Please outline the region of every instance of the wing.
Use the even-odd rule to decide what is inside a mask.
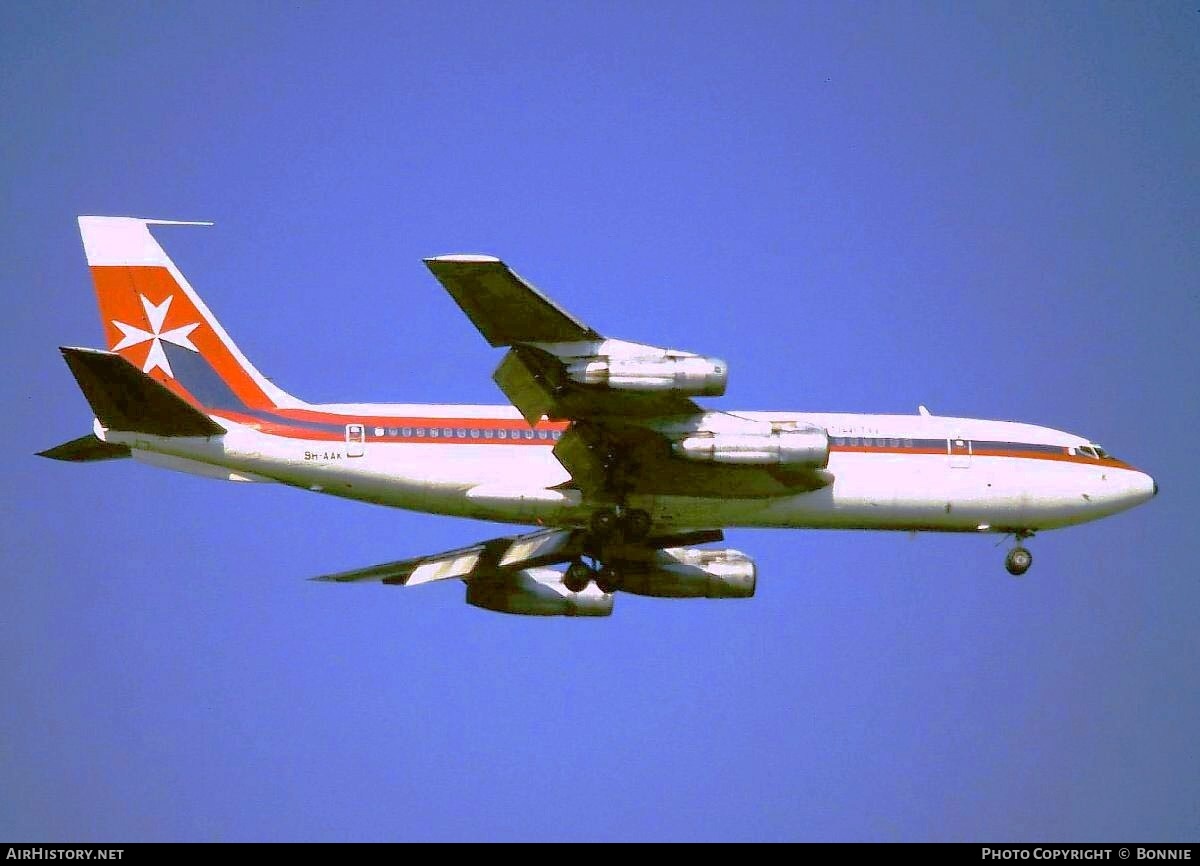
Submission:
[[[558,306],[497,259],[486,256],[455,255],[425,259],[429,268],[492,346],[510,348],[492,378],[530,424],[544,417],[570,420],[572,425],[553,450],[587,500],[616,501],[631,493],[713,496],[767,497],[816,489],[831,482],[822,461],[801,465],[771,458],[781,452],[779,435],[797,432],[766,422],[703,409],[693,398],[724,394],[728,368],[724,361],[684,351],[607,338]],[[720,436],[722,443],[738,440],[730,460],[709,448],[700,461],[681,443],[701,437],[706,442]]]
[[[441,553],[310,578],[314,581],[343,583],[370,582],[409,586],[449,579],[472,580],[493,577],[499,572],[512,572],[573,561],[584,555],[597,556],[600,549],[586,531],[578,529],[547,529],[521,535],[496,538],[473,545]],[[721,531],[708,530],[649,538],[626,551],[630,556],[641,550],[656,550],[683,545],[708,543],[723,540]],[[611,554],[619,556],[623,551],[619,548],[610,548]]]
[[[570,376],[573,365],[586,365],[586,359],[617,354],[627,359],[663,350],[622,341],[609,340],[554,303],[497,258],[474,255],[454,255],[425,259],[427,266],[492,347],[512,347],[494,374],[498,386],[531,423],[544,416],[570,419],[603,415],[644,417],[668,414],[688,414],[699,410],[695,403],[676,394],[651,391],[617,391],[593,387]]]

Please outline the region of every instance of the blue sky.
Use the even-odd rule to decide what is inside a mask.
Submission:
[[[0,642],[0,837],[33,839],[372,840],[465,839],[1194,839],[1200,831],[1200,688],[1194,438],[1200,303],[1200,16],[1194,3],[526,3],[494,4],[5,4],[0,11],[1,284],[11,312],[4,342]],[[723,356],[732,364],[726,408],[937,413],[1031,421],[1087,435],[1157,477],[1163,490],[1152,504],[1099,523],[1036,537],[1030,575],[1010,579],[990,537],[735,530],[727,538],[760,563],[755,600],[682,602],[622,597],[608,621],[543,620],[498,616],[465,606],[459,584],[408,589],[314,585],[303,577],[465,544],[495,534],[494,526],[327,499],[273,486],[234,486],[130,464],[67,466],[31,454],[88,430],[89,414],[55,347],[102,340],[74,217],[83,213],[216,220],[216,228],[161,230],[162,242],[249,356],[282,386],[312,401],[500,402],[489,375],[498,360],[419,262],[424,256],[463,251],[496,253],[601,332]]]

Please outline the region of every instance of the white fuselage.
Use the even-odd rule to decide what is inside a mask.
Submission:
[[[828,430],[832,443],[828,466],[834,482],[816,491],[759,498],[631,495],[628,505],[648,511],[658,528],[790,527],[1009,532],[1048,529],[1094,520],[1140,504],[1155,494],[1153,479],[1121,461],[1076,450],[1088,440],[1061,431],[1019,423],[927,416],[738,412],[737,416],[772,422],[797,422]],[[216,439],[167,438],[97,430],[102,439],[131,446],[134,456],[156,465],[231,480],[273,481],[309,490],[411,510],[515,523],[563,526],[585,525],[596,504],[585,503],[551,449],[566,424],[545,421],[532,431],[511,407],[349,405],[311,407],[311,411],[295,413],[308,428],[218,412],[213,415],[230,432]]]

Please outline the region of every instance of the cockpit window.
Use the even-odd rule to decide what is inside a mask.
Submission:
[[[1085,445],[1081,446],[1077,446],[1077,450],[1079,453],[1094,459],[1098,456],[1094,447],[1090,445]]]
[[[1102,447],[1094,443],[1091,447],[1093,448],[1099,458],[1106,458],[1110,456]]]

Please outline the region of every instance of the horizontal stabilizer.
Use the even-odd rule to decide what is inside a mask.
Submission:
[[[107,443],[99,439],[93,434],[89,434],[37,453],[37,455],[51,459],[70,462],[88,462],[127,458],[131,455],[129,447],[124,445]]]
[[[107,428],[120,431],[137,432],[166,437],[207,437],[223,434],[225,430],[206,415],[115,353],[89,349],[64,347],[60,350],[97,418]]]

